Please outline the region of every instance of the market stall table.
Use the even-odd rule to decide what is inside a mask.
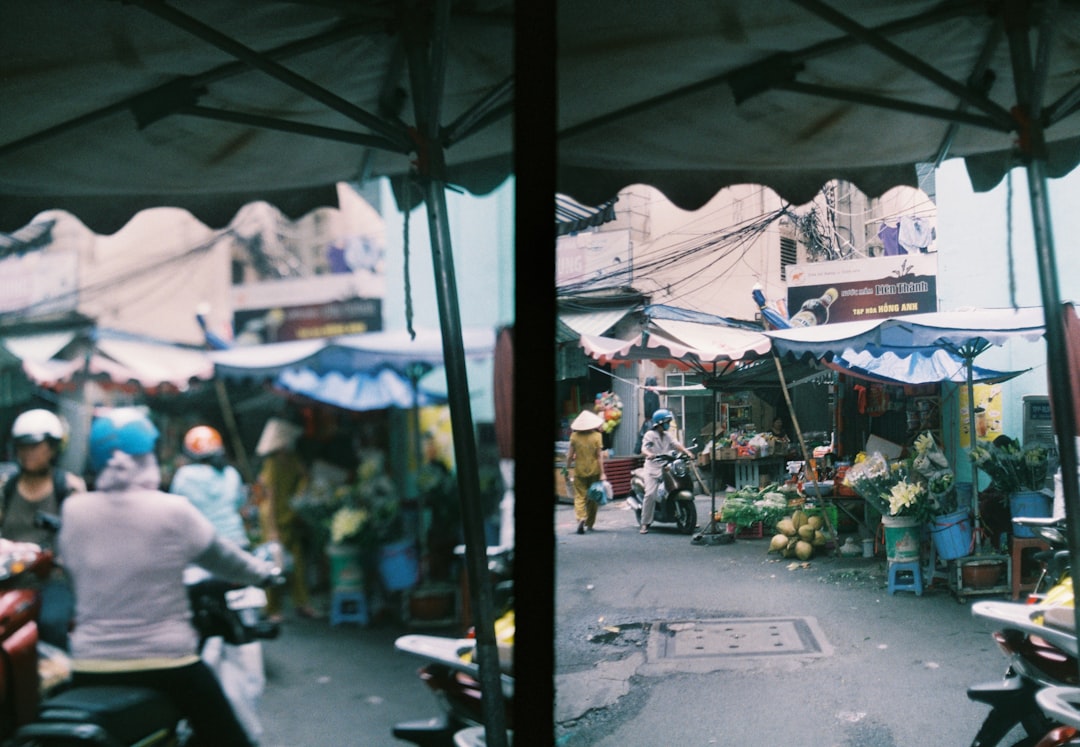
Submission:
[[[731,484],[737,489],[747,486],[760,487],[762,475],[768,476],[768,482],[781,482],[786,476],[786,464],[789,458],[785,455],[779,455],[757,458],[744,457],[740,458],[718,458],[710,462],[706,453],[701,461],[704,468],[709,469],[711,465],[715,465],[717,469],[717,476],[726,479],[728,474],[733,474]]]

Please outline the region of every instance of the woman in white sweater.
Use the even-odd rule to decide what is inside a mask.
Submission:
[[[93,422],[90,437],[90,459],[97,476],[94,492],[73,495],[63,503],[58,541],[59,557],[72,578],[75,595],[75,627],[70,639],[75,684],[133,684],[159,689],[172,699],[191,724],[198,745],[251,745],[212,671],[200,659],[183,577],[184,568],[194,563],[221,577],[245,584],[270,583],[279,571],[216,535],[211,523],[184,498],[159,491],[161,474],[153,452],[159,432],[144,414],[132,408],[120,408]]]

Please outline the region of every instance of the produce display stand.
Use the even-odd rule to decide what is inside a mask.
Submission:
[[[964,601],[965,597],[987,595],[1012,595],[1012,564],[1010,555],[997,555],[985,554],[971,556],[949,561],[949,588],[958,601]],[[1004,567],[997,582],[988,586],[983,586],[970,579],[965,584],[965,568],[983,565],[989,563],[1002,563]]]

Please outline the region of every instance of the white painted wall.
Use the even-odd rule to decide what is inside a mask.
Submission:
[[[955,160],[944,163],[937,174],[939,266],[939,291],[943,310],[969,306],[998,307],[1042,305],[1026,175],[1022,169],[1012,171],[1011,228],[1009,212],[1009,188],[1005,180],[989,193],[974,194],[961,161]],[[1046,343],[1015,341],[1002,348],[992,348],[979,357],[978,362],[989,367],[1012,369],[1032,368],[1031,372],[1003,385],[1003,432],[1018,439],[1022,436],[1023,420],[1022,398],[1026,394],[1047,394]],[[1056,271],[1062,301],[1080,299],[1080,258],[1075,247],[1080,226],[1080,213],[1076,209],[1080,196],[1080,172],[1049,182],[1049,198],[1057,264]]]

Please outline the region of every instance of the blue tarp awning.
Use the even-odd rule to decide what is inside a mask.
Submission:
[[[353,411],[362,411],[441,404],[447,401],[445,383],[440,392],[437,382],[432,386],[421,377],[441,366],[443,358],[441,334],[436,330],[418,329],[414,340],[406,330],[373,332],[325,339],[294,341],[232,348],[209,353],[217,374],[227,378],[256,379],[273,379],[276,386],[289,392]],[[495,334],[493,328],[462,329],[463,347],[467,362],[492,357],[494,352]]]

